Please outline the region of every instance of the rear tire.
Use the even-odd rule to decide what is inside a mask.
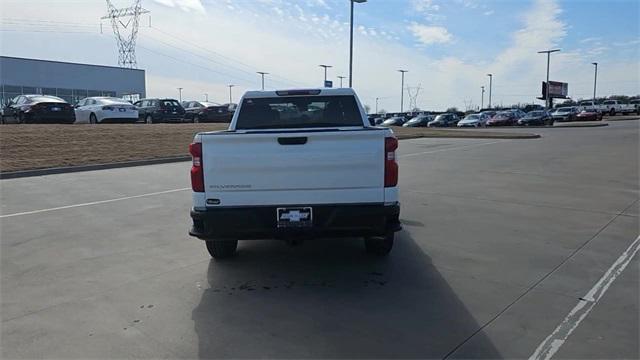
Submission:
[[[90,116],[89,120],[90,124],[96,124],[98,123],[96,115],[93,113],[91,113]]]
[[[25,117],[23,113],[18,113],[16,117],[18,125],[19,124],[24,124],[25,122]]]
[[[615,116],[616,114],[615,110],[614,109],[610,109],[609,114],[611,116]]]
[[[153,119],[151,115],[147,115],[145,118],[145,123],[148,124],[153,124]]]
[[[368,253],[380,256],[385,256],[389,254],[392,249],[394,241],[394,234],[392,231],[391,233],[381,237],[365,237],[365,248]]]
[[[199,115],[194,115],[193,120],[192,122],[194,123],[198,123],[200,122]]]
[[[206,242],[206,247],[211,257],[218,259],[228,258],[234,256],[236,252],[238,240],[210,240]]]

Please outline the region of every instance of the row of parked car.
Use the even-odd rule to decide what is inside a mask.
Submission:
[[[10,100],[2,109],[1,122],[30,123],[126,123],[143,122],[147,123],[168,122],[230,122],[235,110],[236,104],[219,104],[211,102],[193,101],[185,101],[181,103],[174,99],[152,98],[139,100],[133,103],[127,101],[120,98],[108,97],[89,97],[81,100],[73,106],[59,97],[33,94],[35,95],[20,95]]]
[[[413,117],[401,115],[387,118],[379,116],[370,116],[370,122],[375,125],[388,126],[419,127],[475,127],[498,126],[548,126],[553,125],[556,121],[560,122],[579,121],[600,121],[603,117],[603,112],[594,109],[581,111],[576,107],[560,107],[552,111],[542,110],[534,110],[526,113],[519,109],[514,109],[498,111],[484,111],[467,115],[463,118],[459,117],[457,113],[445,113],[436,115],[432,114],[423,113]]]

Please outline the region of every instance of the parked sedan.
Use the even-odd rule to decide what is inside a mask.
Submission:
[[[58,97],[45,95],[19,95],[8,102],[3,109],[2,122],[31,123],[65,123],[70,124],[75,121],[75,115],[73,107],[64,100]]]
[[[230,109],[229,105],[222,105],[212,102],[189,101],[183,102],[185,109],[185,119],[194,123],[203,122],[222,122],[226,123],[230,122],[233,116],[234,112]]]
[[[525,116],[518,120],[518,125],[527,126],[536,126],[553,125],[554,121],[547,111],[541,110],[537,110],[535,111],[531,111],[525,115]]]
[[[392,117],[382,122],[381,126],[387,127],[390,126],[401,126],[405,123],[405,119],[404,117],[396,116],[394,117]]]
[[[472,114],[468,115],[457,123],[457,127],[482,127],[486,126],[486,122],[489,120],[489,116],[482,113],[478,113],[480,114]]]
[[[76,104],[75,109],[76,123],[89,123],[93,124],[100,123],[134,123],[138,121],[138,111],[135,106],[123,99],[110,97],[90,97],[81,100]]]
[[[576,120],[579,121],[600,121],[603,119],[603,115],[601,111],[597,110],[584,110],[582,111],[576,115]]]
[[[516,114],[512,111],[503,111],[499,112],[489,120],[487,121],[486,126],[511,126],[516,124],[518,119]]]
[[[185,110],[176,99],[143,99],[134,103],[138,110],[139,118],[148,124],[156,122],[184,122]]]
[[[443,114],[437,115],[434,120],[433,120],[428,123],[428,127],[443,127],[456,126],[456,125],[460,119],[459,118],[456,114],[450,113],[445,113]]]
[[[560,107],[555,110],[551,115],[554,120],[560,122],[575,121],[578,113],[576,108],[574,107]]]
[[[419,115],[411,119],[402,125],[404,127],[427,127],[429,122],[433,120],[435,118],[431,115],[423,114],[424,115]]]

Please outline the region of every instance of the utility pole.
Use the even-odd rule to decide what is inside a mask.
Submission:
[[[483,86],[481,86],[482,93],[481,94],[481,108],[480,108],[481,110],[484,106],[484,99],[485,87]]]
[[[547,55],[547,61],[546,82],[546,92],[545,97],[546,105],[546,109],[550,109],[550,91],[549,80],[550,58],[550,54],[554,52],[558,52],[561,50],[559,49],[551,49],[553,50],[538,51],[538,53],[546,53]]]
[[[232,88],[236,86],[237,85],[230,84],[226,86],[230,87],[229,88],[229,102],[230,104],[234,103],[232,101]]]
[[[176,88],[178,89],[179,93],[179,101],[181,104],[182,100],[182,92],[183,88],[181,87]]]
[[[108,13],[100,19],[110,19],[114,33],[116,37],[118,45],[118,66],[128,68],[137,68],[137,63],[135,51],[136,39],[138,31],[139,19],[141,14],[149,13],[149,11],[141,7],[141,0],[134,0],[131,7],[118,9],[112,4],[110,0],[106,0]]]
[[[266,72],[256,72],[261,75],[261,83],[262,87],[261,88],[263,92],[264,90],[264,79],[265,75],[270,74]]]
[[[205,95],[205,102],[209,102],[208,95],[207,93],[203,94]]]
[[[595,106],[596,98],[596,93],[597,75],[598,63],[596,62],[591,63],[595,66],[594,81],[593,99],[594,106]]]
[[[407,70],[396,70],[401,73],[401,79],[402,77],[401,84],[401,100],[400,113],[404,112],[403,111],[404,92],[404,81],[405,73],[409,71]]]
[[[491,74],[487,74],[487,77],[488,75],[490,80],[489,89],[489,104],[488,106],[491,110],[492,106],[492,78],[493,74],[489,73]]]
[[[340,88],[344,87],[343,86],[343,79],[347,77],[343,76],[337,76],[340,80]]]
[[[353,59],[353,37],[354,15],[354,3],[364,3],[368,0],[350,0],[350,45],[349,68],[349,88],[353,87],[352,79]]]
[[[324,81],[323,86],[324,88],[324,83],[326,83],[327,79],[327,69],[333,67],[329,65],[320,64],[322,65],[320,65],[318,66],[324,68]]]

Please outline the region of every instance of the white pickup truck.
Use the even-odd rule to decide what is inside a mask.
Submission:
[[[637,111],[635,106],[631,104],[626,104],[621,102],[617,100],[605,100],[600,106],[600,110],[604,113],[613,116],[617,114],[629,114]]]
[[[227,131],[197,133],[190,147],[193,162],[191,173],[193,206],[191,213],[193,224],[189,234],[205,241],[209,252],[214,259],[235,255],[238,240],[278,238],[293,242],[309,237],[327,237],[350,236],[364,237],[366,250],[377,255],[387,255],[393,246],[394,232],[400,231],[398,192],[398,166],[395,155],[398,143],[391,130],[371,125],[358,98],[352,89],[313,89],[309,90],[249,91],[242,98]]]

